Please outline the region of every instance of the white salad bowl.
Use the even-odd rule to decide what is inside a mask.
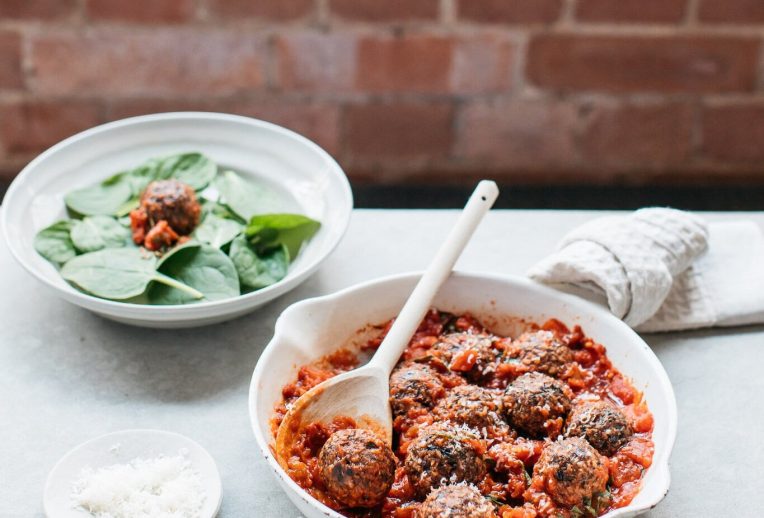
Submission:
[[[494,332],[514,336],[527,321],[541,323],[550,318],[557,318],[569,326],[581,325],[587,335],[605,346],[612,363],[643,393],[654,418],[655,451],[652,465],[645,474],[641,491],[628,506],[608,513],[607,518],[632,517],[657,505],[669,490],[669,459],[675,438],[677,425],[676,403],[672,386],[664,369],[650,348],[632,329],[605,310],[574,296],[562,293],[520,277],[455,273],[442,287],[433,304],[438,309],[455,313],[472,313]],[[275,459],[271,449],[273,442],[270,425],[275,406],[281,400],[281,387],[295,378],[298,368],[342,347],[362,343],[369,335],[358,331],[368,325],[384,323],[397,314],[419,278],[419,274],[404,274],[363,283],[331,295],[301,301],[286,309],[276,323],[275,334],[257,363],[250,386],[249,409],[251,424],[260,450],[288,497],[307,518],[331,517],[337,518],[341,515],[315,500],[291,480]]]
[[[332,157],[317,145],[296,133],[273,124],[245,117],[225,114],[188,112],[159,114],[130,118],[96,127],[73,136],[55,145],[30,162],[11,184],[2,205],[2,231],[13,256],[24,268],[61,298],[105,317],[133,325],[174,328],[205,325],[234,318],[252,310],[296,287],[313,273],[334,249],[345,233],[353,206],[352,194],[345,174]],[[78,291],[63,279],[55,267],[36,252],[33,245],[34,237],[39,230],[66,216],[64,196],[69,191],[95,183],[117,172],[134,167],[149,158],[196,150],[207,155],[223,169],[231,169],[273,192],[280,212],[299,212],[321,222],[320,230],[301,251],[284,279],[269,287],[230,299],[185,305],[158,306],[127,303],[102,299]]]

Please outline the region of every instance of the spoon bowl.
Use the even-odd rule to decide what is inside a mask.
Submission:
[[[276,454],[283,467],[286,459],[290,457],[290,448],[299,434],[307,424],[318,422],[329,423],[336,416],[347,416],[354,420],[358,428],[368,429],[391,444],[392,440],[392,419],[388,396],[389,390],[388,373],[378,365],[369,364],[349,372],[338,375],[315,387],[299,398],[289,412],[291,416],[286,426],[280,426],[276,440]]]

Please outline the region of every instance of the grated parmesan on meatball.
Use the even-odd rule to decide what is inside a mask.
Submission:
[[[473,485],[462,484],[443,486],[432,491],[426,498],[419,511],[419,518],[494,518],[496,515],[494,505],[477,490]]]
[[[433,414],[438,419],[465,425],[481,432],[485,435],[488,431],[502,434],[508,432],[508,427],[502,417],[503,411],[501,397],[501,393],[474,385],[462,385],[452,389],[445,398],[441,399],[434,409]]]
[[[537,371],[556,378],[562,371],[563,367],[573,361],[573,351],[552,332],[543,330],[524,333],[512,342],[508,354],[508,359],[518,361],[530,371]]]
[[[405,471],[415,491],[420,497],[424,497],[432,490],[445,484],[462,482],[478,483],[486,473],[486,467],[481,454],[474,445],[478,440],[477,434],[465,427],[446,422],[433,424],[422,429],[409,446],[404,464]]]

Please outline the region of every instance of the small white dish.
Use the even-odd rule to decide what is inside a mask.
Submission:
[[[458,314],[470,312],[496,333],[514,336],[521,330],[523,321],[541,323],[550,318],[557,318],[569,326],[580,325],[587,335],[605,346],[612,363],[643,393],[654,418],[653,438],[655,447],[653,463],[644,477],[641,490],[629,505],[602,515],[608,518],[633,517],[657,505],[667,493],[670,484],[669,459],[676,435],[677,413],[675,397],[669,378],[656,356],[638,334],[603,308],[579,298],[530,281],[526,278],[485,274],[454,273],[441,288],[432,307]],[[330,295],[301,301],[287,308],[276,322],[275,333],[256,365],[250,387],[249,400],[250,421],[260,450],[288,497],[307,518],[343,518],[338,513],[315,500],[294,482],[279,465],[271,450],[274,439],[271,432],[270,423],[276,404],[280,401],[283,385],[294,379],[299,367],[349,344],[364,344],[369,336],[358,331],[370,324],[380,324],[397,315],[421,274],[408,273],[366,282]]]
[[[314,273],[343,237],[348,225],[353,204],[351,189],[343,171],[330,155],[311,141],[287,129],[265,122],[241,116],[213,113],[182,112],[151,115],[126,119],[96,127],[73,136],[55,145],[30,162],[11,184],[2,205],[2,231],[14,258],[30,273],[63,299],[108,318],[129,324],[150,327],[179,328],[205,325],[231,319],[249,312],[294,288]],[[304,214],[321,222],[320,230],[301,251],[285,278],[272,286],[230,299],[177,306],[140,305],[101,299],[76,290],[61,277],[57,269],[34,250],[33,240],[39,230],[66,216],[63,197],[69,191],[86,186],[141,163],[149,158],[187,151],[201,151],[223,168],[231,169],[275,192],[281,203],[280,210]]]
[[[93,515],[85,511],[73,508],[71,497],[73,483],[79,479],[84,468],[97,469],[118,464],[125,464],[136,458],[150,459],[161,455],[169,457],[176,456],[184,450],[195,471],[199,473],[206,496],[204,506],[199,515],[203,518],[212,518],[217,515],[222,498],[221,480],[214,460],[204,448],[194,441],[180,434],[158,430],[142,430],[138,429],[121,431],[107,434],[81,444],[70,451],[54,466],[47,479],[43,496],[44,510],[47,518],[86,518]]]

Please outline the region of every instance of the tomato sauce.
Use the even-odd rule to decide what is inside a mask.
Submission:
[[[557,377],[571,389],[576,401],[596,398],[609,401],[617,406],[630,422],[634,433],[614,455],[606,458],[609,474],[606,492],[592,495],[583,506],[570,509],[558,506],[545,491],[542,481],[533,477],[533,467],[549,439],[530,439],[513,432],[491,430],[473,444],[490,467],[477,489],[495,503],[498,518],[582,518],[602,515],[610,510],[628,505],[640,490],[642,478],[652,462],[654,447],[652,438],[653,418],[641,393],[610,363],[604,346],[587,337],[579,326],[571,330],[558,320],[550,320],[542,325],[529,325],[532,330],[551,331],[572,351],[573,361],[567,364]],[[398,415],[394,421],[394,450],[399,460],[394,482],[383,503],[375,509],[344,509],[326,493],[320,479],[317,457],[322,446],[334,431],[357,426],[350,417],[337,417],[330,423],[312,423],[300,432],[287,463],[287,472],[291,478],[318,500],[348,516],[381,516],[387,518],[414,518],[420,505],[403,466],[408,446],[422,427],[433,423],[436,419],[432,412],[413,406],[405,415]],[[468,382],[460,374],[470,370],[475,364],[479,352],[466,349],[454,355],[448,365],[433,356],[431,349],[444,334],[456,332],[488,333],[482,324],[470,314],[458,316],[431,310],[423,321],[401,357],[401,361],[412,360],[427,362],[438,370],[438,377],[446,392]],[[312,364],[300,367],[296,379],[283,387],[282,400],[276,407],[271,426],[274,437],[289,406],[304,393],[325,380],[360,365],[359,353],[372,352],[378,347],[393,322],[378,326],[379,333],[358,351],[340,350]],[[492,345],[496,350],[497,364],[477,383],[483,387],[502,390],[517,377],[529,371],[528,365],[511,360],[512,338],[494,336]]]

